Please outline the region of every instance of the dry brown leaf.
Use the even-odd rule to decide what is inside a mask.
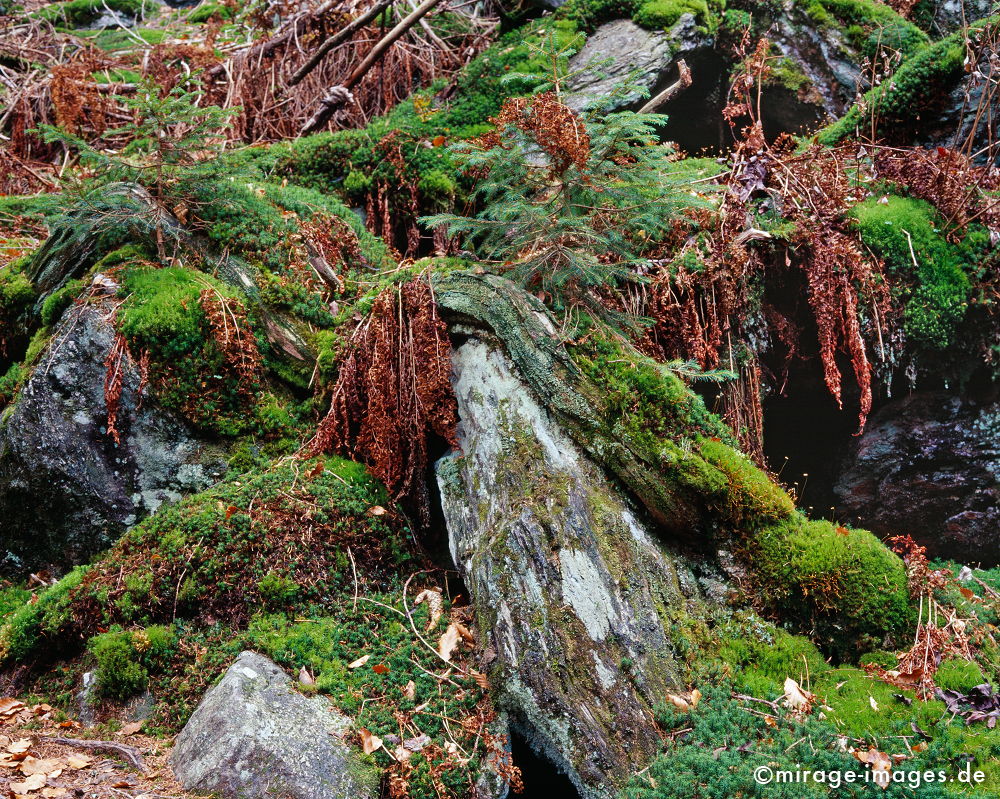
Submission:
[[[377,517],[385,515],[388,512],[385,508],[379,505],[375,505],[370,508],[366,513],[370,516]]]
[[[854,756],[861,762],[870,766],[877,784],[884,789],[888,787],[890,780],[890,773],[892,769],[892,760],[887,754],[872,747],[867,751],[855,751]]]
[[[383,675],[390,671],[389,667],[382,663],[374,665],[372,669],[376,674]]]
[[[84,755],[73,755],[65,759],[66,764],[72,768],[78,770],[88,767],[90,765],[92,758]]]
[[[700,691],[696,688],[691,691],[690,702],[692,708],[697,708],[700,701],[702,695]]]
[[[118,734],[122,736],[128,736],[136,734],[143,727],[144,721],[136,721],[125,724],[120,730]]]
[[[349,668],[354,669],[359,668],[365,664],[371,657],[370,653],[369,655],[365,655],[352,662],[348,666]]]
[[[43,774],[48,775],[54,772],[62,770],[62,761],[55,759],[39,759],[28,755],[19,765],[20,770],[24,775],[28,776],[36,774]]]
[[[459,642],[460,636],[457,623],[451,623],[439,640],[438,645],[438,653],[446,662],[450,662],[453,653]]]
[[[46,787],[41,790],[41,796],[47,799],[55,799],[58,797],[64,796],[68,794],[68,789],[60,787]]]
[[[401,745],[398,745],[392,754],[395,759],[399,762],[407,761],[411,756],[411,752]]]
[[[9,787],[13,792],[21,794],[26,794],[41,789],[46,783],[47,779],[45,775],[41,774],[33,774],[25,779],[23,782],[11,782]]]
[[[25,754],[30,750],[32,743],[30,739],[21,739],[8,745],[7,750],[11,755],[18,755]]]
[[[668,699],[677,709],[685,712],[691,710],[691,704],[683,697],[676,694],[669,693],[667,696]]]
[[[464,640],[470,644],[475,644],[475,638],[471,631],[459,622],[455,622],[455,626],[461,637]]]
[[[415,683],[413,680],[409,680],[403,690],[403,694],[406,699],[410,701],[414,701],[415,697]]]
[[[788,676],[784,683],[784,693],[783,700],[785,705],[795,711],[805,713],[809,712],[814,698],[813,694],[805,690],[792,678]]]
[[[8,697],[0,698],[0,716],[8,716],[13,714],[25,707],[24,703],[16,699]]]
[[[367,729],[361,728],[359,732],[362,744],[362,748],[365,754],[371,754],[383,746],[382,739],[372,734]]]
[[[311,686],[316,684],[316,680],[306,667],[302,665],[298,677],[299,682],[303,685]]]

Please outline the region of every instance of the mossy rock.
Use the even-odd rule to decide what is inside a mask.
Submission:
[[[891,276],[895,279],[897,296],[904,302],[904,329],[911,344],[920,351],[940,351],[956,343],[957,334],[970,305],[977,271],[987,260],[991,247],[988,234],[976,226],[958,235],[956,242],[945,237],[946,222],[930,204],[920,199],[890,195],[883,198],[871,198],[854,207],[849,213],[865,245],[885,261]]]
[[[702,547],[706,553],[728,547],[743,553],[756,573],[758,594],[771,609],[802,630],[814,630],[823,646],[845,658],[871,649],[872,639],[901,636],[913,622],[902,561],[871,534],[807,520],[780,486],[726,441],[732,438],[682,382],[654,367],[624,342],[600,351],[576,364],[555,338],[557,328],[540,302],[502,278],[457,272],[435,281],[435,297],[452,324],[473,324],[491,331],[502,343],[519,374],[567,435],[636,498],[664,535]],[[623,373],[605,387],[600,381],[617,369]]]

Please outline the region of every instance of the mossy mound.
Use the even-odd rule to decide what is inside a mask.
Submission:
[[[866,93],[862,101],[851,108],[843,117],[820,132],[818,139],[823,145],[833,145],[858,132],[871,133],[869,120],[875,119],[875,135],[893,142],[906,141],[916,131],[919,121],[944,101],[963,71],[966,35],[963,30],[937,41],[927,44],[912,51],[891,77]],[[969,26],[972,32],[994,23],[996,19],[990,18]]]
[[[36,603],[20,608],[0,629],[0,652],[7,663],[69,651],[96,632],[114,625],[151,625],[183,619],[225,623],[229,627],[243,627],[258,608],[291,609],[321,604],[353,582],[355,570],[362,586],[374,588],[387,583],[404,565],[417,563],[407,526],[390,510],[384,490],[371,479],[361,465],[335,458],[310,462],[289,462],[266,471],[247,474],[170,506],[135,527],[93,566],[77,568],[54,587],[41,593]],[[348,548],[360,566],[352,569]]]
[[[884,259],[899,299],[904,305],[904,330],[910,343],[920,351],[939,351],[955,344],[959,327],[965,318],[973,293],[973,282],[991,250],[989,234],[985,229],[974,225],[953,241],[945,237],[946,222],[928,202],[912,198],[890,195],[883,198],[871,198],[854,207],[851,216],[863,242],[879,257]]]

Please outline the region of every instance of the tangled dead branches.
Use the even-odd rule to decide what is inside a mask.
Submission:
[[[402,285],[385,289],[376,299],[369,316],[354,333],[334,387],[330,408],[308,448],[311,453],[335,451],[362,457],[376,477],[384,482],[394,497],[417,511],[425,525],[429,522],[429,500],[426,486],[429,443],[433,435],[456,447],[457,405],[450,381],[450,348],[445,324],[438,315],[428,280],[418,278]]]

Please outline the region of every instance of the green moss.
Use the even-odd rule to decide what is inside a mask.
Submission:
[[[109,699],[124,700],[145,690],[148,686],[150,673],[163,669],[172,654],[178,639],[173,626],[157,625],[143,629],[125,630],[116,626],[107,632],[96,635],[88,641],[88,649],[96,660],[95,683],[99,695]]]
[[[808,521],[798,514],[787,520],[763,529],[747,543],[750,559],[760,577],[762,590],[784,618],[814,632],[814,637],[828,650],[841,657],[852,657],[879,644],[887,636],[900,641],[915,622],[915,613],[908,599],[905,570],[902,561],[870,533],[841,527],[824,521]]]
[[[40,312],[42,323],[46,326],[52,326],[59,320],[64,312],[80,294],[87,284],[83,279],[70,281],[65,285],[48,296],[44,301]]]
[[[202,2],[192,11],[186,17],[187,22],[194,24],[202,24],[215,17],[223,21],[230,20],[234,17],[234,8],[217,2]]]
[[[138,660],[138,655],[132,641],[132,633],[116,630],[93,637],[88,643],[88,647],[98,663],[95,674],[97,692],[103,697],[113,699],[126,699],[138,693],[146,688],[149,675],[147,670]]]
[[[866,93],[862,102],[853,106],[849,112],[821,132],[818,137],[821,144],[832,145],[862,129],[867,135],[871,132],[870,120],[874,119],[876,135],[894,141],[909,137],[919,123],[921,116],[935,100],[951,89],[953,82],[962,74],[965,55],[965,33],[960,31],[939,41],[923,46],[909,55],[891,77]],[[980,29],[990,21],[984,20],[971,26],[972,31]]]
[[[20,586],[14,585],[8,585],[0,588],[0,623],[27,604],[33,595],[32,592]]]
[[[142,19],[155,11],[157,5],[149,0],[70,0],[47,5],[32,15],[54,24],[72,27],[82,27],[94,22],[106,13],[105,5],[113,11],[137,19]]]
[[[639,5],[632,19],[641,26],[651,29],[668,29],[674,26],[685,13],[693,14],[696,20],[710,30],[714,30],[718,25],[718,21],[710,9],[708,0],[647,0]]]
[[[71,594],[81,583],[86,572],[86,567],[77,567],[54,585],[38,593],[36,602],[22,606],[10,615],[0,628],[0,662],[22,662],[37,652],[41,644],[51,645],[53,650],[58,651],[65,645],[63,634],[72,620]]]
[[[965,693],[974,687],[988,681],[977,663],[958,658],[950,658],[942,661],[934,675],[935,682],[942,690],[954,690]]]
[[[153,29],[136,27],[126,31],[118,28],[99,30],[74,30],[74,36],[91,40],[96,47],[107,52],[114,52],[135,47],[137,36],[152,46],[162,43],[171,32],[169,28],[159,28]]]
[[[252,424],[253,418],[248,414],[239,376],[230,369],[222,352],[214,339],[199,301],[200,291],[209,288],[227,298],[236,298],[233,291],[207,275],[180,267],[162,267],[136,266],[124,273],[121,291],[125,298],[118,312],[118,327],[134,352],[150,352],[150,375],[159,400],[165,407],[179,411],[196,426],[223,435],[238,435]]]
[[[984,259],[989,247],[988,240],[969,232],[957,243],[948,242],[941,231],[945,223],[929,203],[911,198],[889,196],[886,202],[872,197],[850,211],[863,241],[877,255],[885,260],[890,273],[902,287],[896,290],[904,302],[904,329],[911,343],[923,350],[942,350],[954,343],[958,327],[965,317],[972,292],[972,283],[969,276]]]
[[[8,323],[29,308],[35,298],[35,291],[30,281],[22,271],[9,266],[0,270],[0,317]]]
[[[893,10],[889,5],[871,0],[814,0],[813,6],[818,6],[827,13],[826,24],[836,21],[839,27],[844,28],[851,43],[869,58],[875,58],[880,50],[887,49],[898,51],[905,57],[915,52],[928,43],[929,39],[926,33]]]
[[[654,464],[671,457],[663,448],[666,441],[676,441],[702,434],[732,440],[731,434],[717,416],[706,409],[700,397],[689,389],[677,375],[652,359],[627,350],[616,340],[596,333],[571,349],[572,358],[601,391],[601,396],[594,398],[603,409],[603,416],[615,436],[625,436],[634,445],[647,453],[650,463]]]

